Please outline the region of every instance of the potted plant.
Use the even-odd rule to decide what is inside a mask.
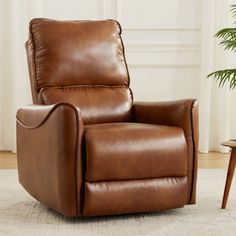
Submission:
[[[234,89],[236,86],[236,68],[233,69],[230,69],[218,70],[209,74],[207,77],[213,77],[218,84],[219,82],[219,87],[223,87],[227,81],[229,84],[230,89]],[[219,30],[214,36],[220,39],[221,39],[220,43],[224,48],[224,50],[230,50],[236,52],[236,28],[226,28]],[[236,5],[232,5],[230,11],[232,15],[232,16],[235,20],[234,22],[236,25]]]

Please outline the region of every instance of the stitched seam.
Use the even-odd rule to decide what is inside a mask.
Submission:
[[[125,53],[125,49],[122,37],[121,38],[122,30],[120,23],[117,21],[116,22],[118,25],[120,29],[120,34],[119,35],[122,47],[123,54],[125,66],[126,66],[126,69],[128,77],[128,88],[130,85],[130,77],[127,63]]]
[[[133,93],[131,88],[129,88],[129,90],[131,98],[131,104],[132,108],[131,106],[131,111],[132,121],[135,121],[135,117],[134,102]]]
[[[45,87],[41,88],[38,94],[42,101],[44,103],[43,92],[46,90],[51,88],[56,89],[68,89],[73,88],[77,89],[84,88],[92,89],[95,88],[93,89],[100,88],[112,88],[110,89],[119,88],[124,88],[129,90],[131,101],[132,106],[133,104],[133,95],[132,91],[129,87],[125,86],[112,86],[96,85],[95,86],[89,85],[79,85],[75,86],[65,86],[59,87],[61,86],[51,87]]]
[[[184,179],[186,178],[187,180],[187,175],[185,175],[183,176],[165,177],[152,177],[148,178],[132,179],[119,179],[103,180],[96,180],[98,181],[94,180],[96,181],[92,180],[93,181],[89,180],[84,180],[84,182],[89,183],[94,183],[109,182],[117,182],[132,181],[140,181],[160,179]]]
[[[51,115],[56,109],[58,107],[61,105],[66,105],[72,107],[74,109],[75,109],[74,106],[68,103],[58,103],[56,104],[52,107],[52,108],[42,120],[43,121],[39,122],[39,124],[31,126],[29,126],[22,121],[17,115],[16,118],[16,119],[19,124],[25,128],[30,129],[34,129],[38,128],[44,124]]]
[[[78,146],[81,147],[79,139],[79,134],[80,132],[79,127],[80,129],[79,124],[79,119],[77,111],[73,106],[74,113],[75,111],[76,121],[76,139],[75,156],[75,161],[74,165],[75,167],[74,171],[75,177],[75,193],[76,209],[76,214],[77,216],[79,212],[78,211],[78,189],[77,174],[77,170],[78,160],[77,162],[78,154]]]
[[[33,65],[34,69],[33,74],[34,85],[36,89],[37,90],[38,90],[36,71],[36,63],[35,48],[35,44],[34,40],[32,26],[33,28],[32,20],[30,23],[30,37],[32,42],[33,50],[32,48],[33,54]]]
[[[69,88],[128,88],[129,90],[129,87],[125,85],[110,85],[112,86],[108,85],[67,85],[65,86],[44,86],[44,87],[40,89],[40,93],[43,89],[44,90],[48,88],[62,89],[66,88],[64,89]]]
[[[194,136],[194,132],[193,117],[193,112],[195,101],[196,100],[194,100],[191,105],[191,117],[190,115],[191,123],[191,130],[192,136],[193,152],[192,168],[192,177],[191,188],[190,197],[188,202],[190,202],[192,198],[193,193],[194,181],[195,171],[198,171],[194,169],[197,167],[195,167],[196,151],[195,141]]]
[[[122,32],[122,28],[120,24],[117,20],[112,19],[108,19],[108,20],[116,22],[116,23],[118,26],[120,31],[119,33],[119,37],[121,42],[123,55],[124,59],[124,62],[125,64],[128,77],[128,85],[127,85],[129,88],[130,84],[130,77],[127,63],[125,54],[125,50],[122,37],[121,36]]]
[[[132,106],[133,104],[133,93],[131,88],[129,88],[130,96],[131,96]]]

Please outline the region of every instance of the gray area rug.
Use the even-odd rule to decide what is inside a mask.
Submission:
[[[198,178],[197,205],[187,206],[183,208],[155,213],[119,216],[67,219],[50,210],[29,196],[18,183],[16,170],[0,170],[0,235],[15,235],[19,236],[24,235],[54,235],[59,236],[76,235],[91,236],[89,235],[114,236],[131,236],[146,235],[144,236],[163,235],[167,236],[170,235],[203,235],[201,236],[210,235],[236,235],[236,181],[233,182],[227,209],[223,210],[220,209],[225,180],[226,174],[225,170],[200,169]]]

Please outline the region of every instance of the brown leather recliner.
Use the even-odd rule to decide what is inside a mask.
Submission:
[[[86,216],[118,214],[155,211],[182,207],[186,204],[195,204],[197,165],[198,127],[197,102],[191,99],[170,102],[148,103],[133,103],[133,98],[129,83],[129,75],[124,53],[124,48],[121,37],[121,28],[118,22],[112,20],[90,21],[59,21],[44,19],[33,19],[30,24],[30,34],[26,45],[33,101],[34,105],[23,107],[17,111],[17,142],[19,181],[32,196],[49,207],[66,216]]]

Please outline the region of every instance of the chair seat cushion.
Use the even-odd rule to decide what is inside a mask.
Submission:
[[[122,180],[169,177],[177,177],[186,176],[187,172],[187,148],[183,130],[181,128],[175,127],[136,123],[111,123],[105,124],[89,125],[85,126],[86,162],[86,170],[85,177],[86,181]]]

